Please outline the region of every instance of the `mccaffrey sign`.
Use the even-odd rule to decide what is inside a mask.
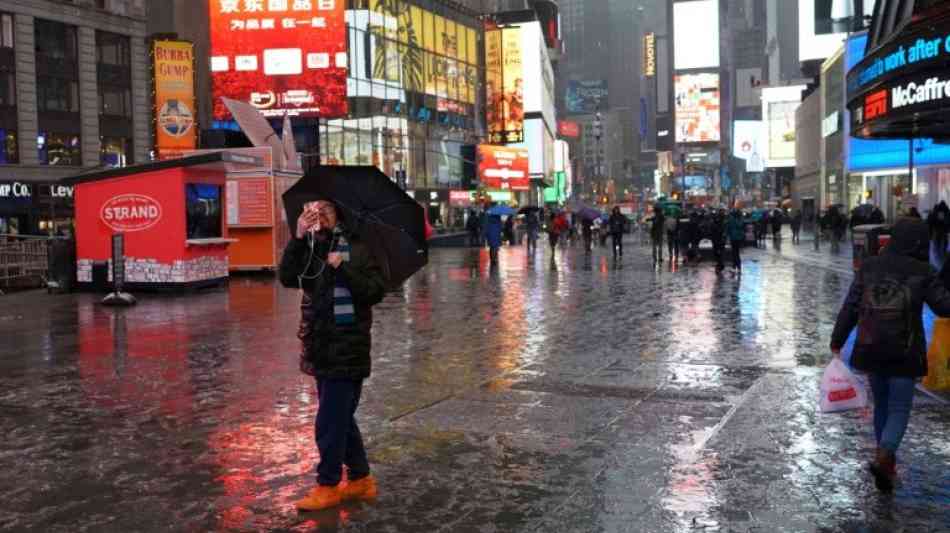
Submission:
[[[849,71],[847,79],[848,101],[853,136],[864,138],[908,138],[915,137],[950,138],[950,31],[950,9],[942,13],[913,21],[902,30],[874,49]]]

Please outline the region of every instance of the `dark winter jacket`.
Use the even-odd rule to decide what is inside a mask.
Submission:
[[[609,229],[610,234],[621,234],[625,231],[627,220],[622,214],[617,213],[612,213],[608,221]]]
[[[651,222],[650,235],[653,242],[661,242],[663,238],[663,235],[666,230],[667,222],[666,216],[661,211],[655,213]]]
[[[928,216],[928,223],[932,238],[943,238],[947,233],[950,228],[950,207],[942,200]]]
[[[741,242],[745,241],[745,223],[740,213],[732,213],[728,218],[726,225],[726,233],[730,241],[737,242]]]
[[[923,304],[927,304],[938,316],[950,317],[950,291],[927,261],[929,241],[927,227],[922,221],[911,219],[902,219],[895,225],[891,242],[882,255],[866,259],[856,277],[838,315],[831,341],[831,350],[839,350],[843,347],[851,332],[860,322],[864,308],[865,288],[879,286],[883,280],[892,279],[909,289],[910,303],[910,333],[909,346],[905,354],[895,354],[891,356],[869,355],[874,346],[863,345],[860,333],[855,346],[852,359],[853,366],[861,371],[893,376],[920,377],[927,375],[926,341],[922,321]],[[878,332],[884,339],[888,338],[888,332]]]
[[[385,281],[381,270],[366,247],[356,236],[350,235],[346,237],[350,245],[350,259],[343,262],[337,270],[324,263],[330,249],[330,240],[315,241],[312,257],[308,240],[293,239],[285,249],[279,271],[281,283],[290,288],[302,287],[301,318],[298,335],[302,343],[300,367],[303,372],[321,378],[363,379],[369,377],[371,370],[371,348],[372,306],[380,302],[385,294]],[[334,315],[334,291],[338,276],[343,276],[352,296],[356,321],[350,325],[338,325]],[[306,271],[305,276],[306,280],[298,276]]]

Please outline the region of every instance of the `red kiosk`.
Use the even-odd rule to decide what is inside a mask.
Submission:
[[[226,152],[215,152],[176,159],[90,173],[62,180],[75,187],[75,222],[77,254],[77,280],[80,288],[108,290],[112,281],[113,235],[122,234],[124,238],[124,285],[130,289],[199,287],[219,284],[227,280],[229,273],[228,245],[235,240],[228,238],[226,173],[261,166],[260,158]]]

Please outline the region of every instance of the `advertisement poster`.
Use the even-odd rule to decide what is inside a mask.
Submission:
[[[487,117],[490,141],[495,144],[524,142],[524,104],[522,59],[520,37],[520,28],[486,30],[486,79]]]
[[[571,121],[565,121],[561,120],[563,121],[558,121],[558,135],[562,137],[573,138],[580,138],[580,126],[577,122]]]
[[[745,160],[748,160],[755,156],[761,157],[763,155],[759,146],[762,133],[762,121],[756,121],[738,120],[734,122],[733,145],[733,153],[734,157]]]
[[[721,138],[720,129],[720,106],[719,75],[712,73],[688,74],[675,76],[674,80],[675,90],[676,142],[683,143],[718,142]]]
[[[529,172],[530,168],[528,151],[524,149],[487,145],[478,145],[478,173],[481,184],[487,188],[514,191],[526,191],[530,190]]]
[[[606,80],[590,80],[586,81],[574,80],[569,80],[566,95],[566,108],[569,113],[588,114],[607,109],[608,87]]]
[[[251,103],[268,117],[282,116],[286,113],[295,116],[332,118],[345,116],[347,112],[346,84],[347,68],[346,35],[343,0],[209,0],[213,113],[215,119],[224,120],[231,116],[220,99],[226,97]]]
[[[173,157],[184,151],[197,149],[197,129],[195,121],[194,58],[194,47],[192,43],[181,41],[154,41],[152,46],[154,85],[155,140],[159,158]]]
[[[768,154],[768,160],[794,160],[796,156],[795,152],[796,148],[795,142],[796,138],[795,128],[796,124],[795,114],[801,102],[770,102],[768,106],[767,124]]]

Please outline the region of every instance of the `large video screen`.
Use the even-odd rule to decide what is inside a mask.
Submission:
[[[606,80],[569,80],[565,100],[567,111],[571,113],[591,114],[600,111],[605,111],[608,104],[608,85]]]
[[[225,120],[230,116],[220,97],[225,97],[251,103],[266,116],[281,116],[286,112],[296,116],[317,117],[341,117],[347,114],[346,81],[347,71],[346,30],[344,19],[344,0],[209,0],[211,50],[210,54],[214,119]]]
[[[674,68],[680,70],[718,67],[720,63],[719,8],[719,0],[692,0],[673,3],[674,15]]]
[[[489,189],[496,189],[514,191],[530,191],[530,173],[529,154],[527,149],[488,145],[478,145],[477,152],[479,178],[483,186]]]
[[[683,143],[716,142],[721,140],[720,125],[720,100],[719,75],[714,73],[679,75],[674,77],[675,92],[676,142]]]

